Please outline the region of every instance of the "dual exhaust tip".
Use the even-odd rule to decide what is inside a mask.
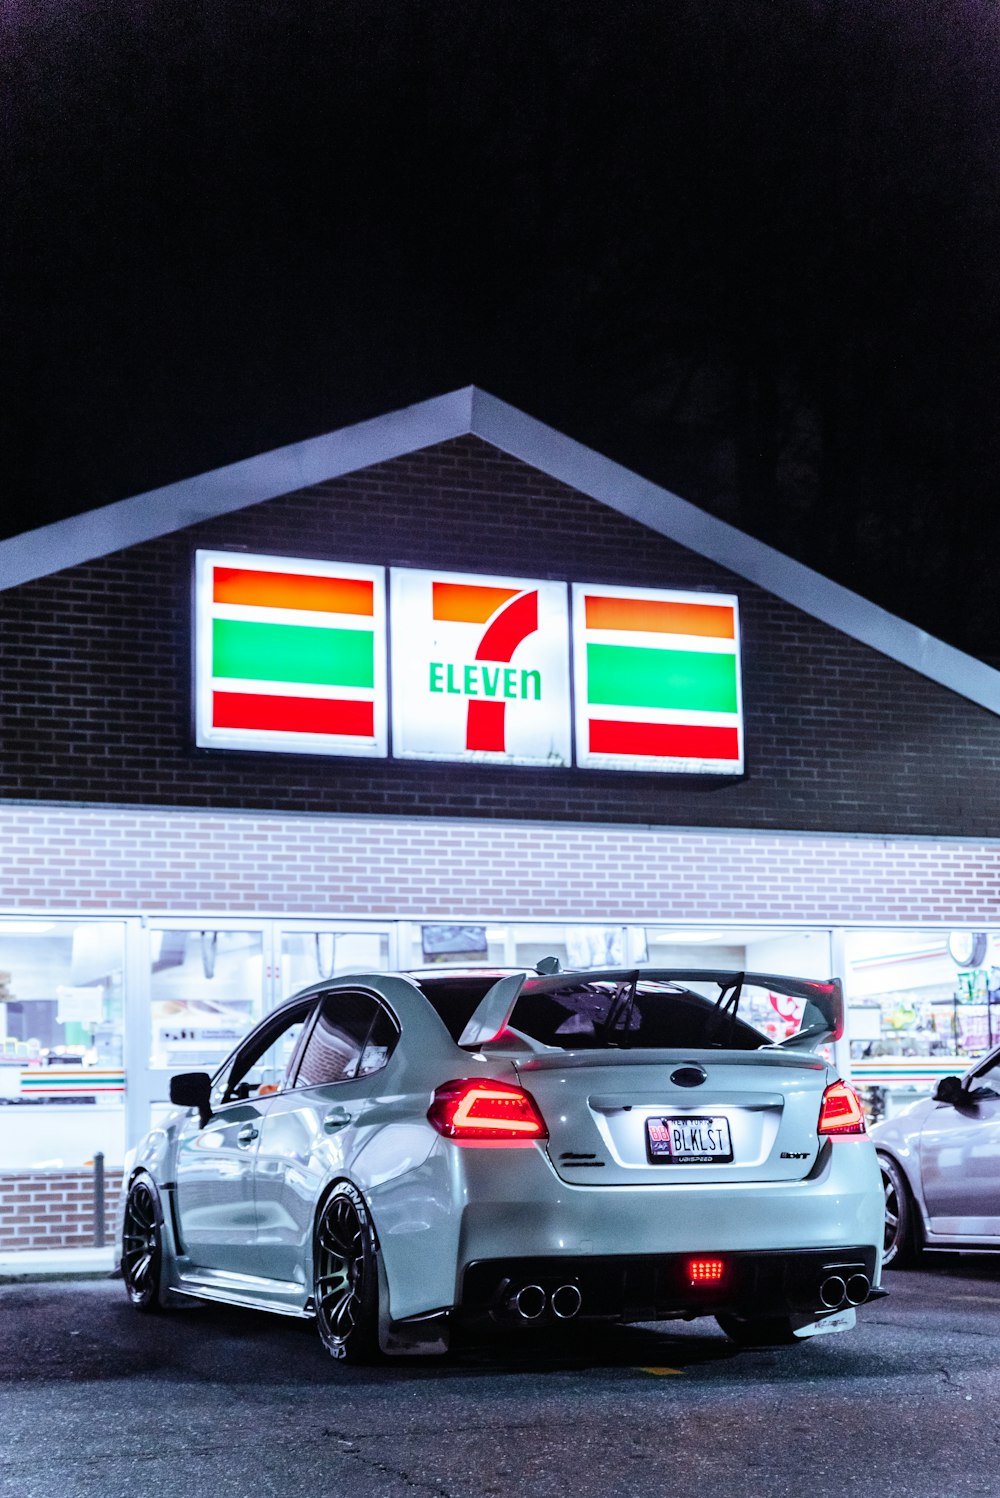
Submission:
[[[836,1310],[846,1305],[853,1307],[863,1305],[868,1298],[871,1288],[871,1283],[867,1275],[861,1272],[855,1272],[846,1276],[836,1273],[830,1274],[822,1280],[819,1289],[820,1301],[825,1309]]]
[[[572,1282],[563,1283],[550,1290],[536,1282],[527,1282],[508,1295],[506,1303],[507,1310],[526,1323],[540,1322],[547,1314],[561,1321],[572,1320],[579,1312],[582,1305],[582,1294],[578,1285]],[[865,1304],[871,1292],[871,1283],[867,1275],[859,1270],[848,1273],[829,1273],[821,1281],[819,1287],[819,1300],[825,1311],[836,1311],[844,1306],[855,1307]]]
[[[550,1291],[538,1283],[527,1283],[518,1288],[508,1299],[508,1308],[525,1322],[538,1322],[549,1312],[558,1320],[571,1320],[578,1314],[582,1304],[582,1293],[575,1283],[567,1282]]]

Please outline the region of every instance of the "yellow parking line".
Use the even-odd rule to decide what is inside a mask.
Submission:
[[[683,1370],[670,1367],[641,1367],[636,1371],[641,1371],[656,1376],[683,1375]]]

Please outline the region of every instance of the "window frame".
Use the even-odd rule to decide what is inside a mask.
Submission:
[[[277,1090],[267,1097],[278,1096],[292,1089],[290,1078],[299,1065],[304,1038],[311,1033],[319,1007],[319,995],[305,996],[297,1003],[293,1000],[267,1015],[237,1046],[211,1078],[211,1091],[213,1098],[223,1073],[232,1072],[244,1052],[261,1032],[267,1032],[273,1028],[273,1036],[258,1054],[258,1060],[291,1024],[278,1026],[279,1019],[289,1013],[294,1013],[301,1007],[306,1009],[301,1030]],[[236,1104],[255,1100],[226,1096],[213,1106],[213,1114]],[[231,1084],[227,1081],[226,1088],[227,1093]],[[251,1061],[247,1069],[255,1063]]]
[[[384,998],[374,990],[360,985],[345,985],[334,988],[328,988],[318,994],[314,1012],[303,1032],[286,1074],[289,1079],[285,1091],[309,1092],[317,1088],[337,1087],[377,1076],[391,1061],[402,1034],[401,1024]],[[376,1070],[334,1080],[300,1085],[298,1078],[309,1041],[318,1022],[325,1001],[336,996],[352,994],[365,997],[373,1001],[375,1009],[358,1052],[358,1066],[370,1041],[381,1010],[385,1013],[396,1033],[396,1039],[384,1064]]]
[[[964,1085],[968,1093],[972,1094],[978,1086],[986,1086],[993,1095],[975,1100],[985,1102],[996,1101],[1000,1100],[1000,1086],[982,1080],[995,1072],[1000,1072],[1000,1048],[996,1048],[983,1057],[969,1075]],[[1000,1085],[1000,1074],[996,1082]]]

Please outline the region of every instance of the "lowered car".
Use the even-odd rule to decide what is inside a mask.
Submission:
[[[884,1265],[902,1267],[913,1262],[923,1249],[1000,1249],[1000,1171],[996,1168],[1000,1149],[1000,1051],[999,1047],[974,1065],[964,1077],[948,1076],[939,1081],[932,1096],[918,1100],[871,1130],[883,1177],[885,1208]]]
[[[559,971],[554,958],[532,973],[482,969],[358,975],[318,983],[284,1003],[251,1032],[213,1078],[197,1071],[172,1078],[170,1114],[127,1159],[119,1217],[120,1268],[131,1303],[146,1311],[193,1297],[312,1318],[334,1357],[362,1361],[387,1352],[446,1352],[455,1328],[556,1327],[581,1317],[642,1321],[710,1316],[740,1344],[778,1343],[850,1328],[858,1305],[881,1293],[883,1199],[878,1165],[857,1098],[815,1048],[841,1033],[843,1006],[840,984],[749,973],[682,970]],[[778,1043],[742,1016],[761,1007],[795,1032]]]

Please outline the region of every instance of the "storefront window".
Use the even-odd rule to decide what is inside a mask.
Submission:
[[[638,955],[639,965],[657,968],[706,969],[734,972],[753,972],[823,980],[832,976],[830,933],[826,931],[784,930],[772,928],[715,928],[645,927],[643,932],[645,947]],[[740,1016],[778,1043],[798,1033],[802,1019],[802,1004],[763,986],[746,984],[740,1000]]]
[[[259,931],[167,928],[150,930],[151,1064],[156,1069],[215,1069],[262,1015],[264,987],[263,934]]]
[[[1000,934],[991,932],[869,930],[845,934],[845,976],[852,1073],[872,1120],[891,1115],[916,1098],[927,1094],[942,1076],[966,1071],[972,1061],[1000,1042]]]
[[[314,983],[343,974],[384,971],[389,965],[389,938],[386,932],[337,931],[325,930],[284,930],[281,939],[281,997],[285,998]]]
[[[543,957],[556,956],[564,967],[572,969],[621,967],[644,961],[646,956],[646,937],[644,928],[615,924],[572,924],[564,926],[517,927],[514,932],[518,962],[533,966]]]
[[[399,966],[403,971],[430,966],[512,966],[513,960],[508,948],[508,926],[482,922],[454,923],[429,922],[421,924],[400,923],[399,932]]]
[[[0,923],[0,1161],[9,1168],[83,1165],[100,1149],[111,1160],[120,1159],[123,1150],[124,1054],[124,929],[122,923],[2,919]]]

